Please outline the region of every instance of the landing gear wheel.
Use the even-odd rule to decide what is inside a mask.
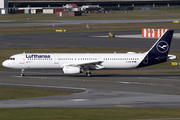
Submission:
[[[21,72],[21,76],[24,76],[23,72],[22,74]]]
[[[91,77],[91,72],[87,71],[86,75],[87,77]]]
[[[21,76],[24,76],[24,69],[22,69],[21,72]]]

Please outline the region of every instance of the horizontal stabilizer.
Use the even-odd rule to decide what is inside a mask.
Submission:
[[[174,55],[168,55],[168,60],[173,60],[178,58]]]

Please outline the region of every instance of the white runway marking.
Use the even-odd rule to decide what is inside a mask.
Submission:
[[[152,38],[150,37],[142,37],[142,34],[136,34],[134,35],[115,35],[116,38]],[[180,40],[180,33],[174,33],[173,36],[175,38],[179,38]],[[104,36],[89,36],[92,37],[108,37],[108,34]],[[156,39],[158,38],[153,38]]]
[[[14,77],[23,78],[22,76],[12,76]]]
[[[88,99],[70,99],[65,101],[77,102],[82,102],[91,101]]]
[[[127,84],[131,84],[131,82],[117,82],[120,83]]]
[[[57,88],[70,89],[81,89],[87,91],[87,89],[86,88],[82,88],[70,87],[56,86],[50,86],[38,85],[34,85],[22,84],[18,84],[4,83],[0,83],[0,85],[4,85],[17,86],[30,87],[35,87],[48,88]]]
[[[141,34],[136,34],[138,35],[115,35],[116,38],[143,38]],[[108,37],[108,35],[104,36],[90,36],[93,37]]]
[[[147,83],[133,82],[125,82],[121,81],[123,82],[119,82],[117,83],[124,84],[131,84],[144,85],[149,85],[162,86],[167,86],[172,87],[173,85],[166,84],[162,84],[152,83]]]
[[[166,78],[168,77],[164,78],[157,78],[153,77],[155,78],[145,77],[137,77],[140,79],[147,79],[160,80],[168,80],[173,81],[171,80],[176,81],[180,81],[180,79],[178,78],[170,78],[172,77]]]

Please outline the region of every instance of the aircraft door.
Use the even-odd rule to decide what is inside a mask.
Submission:
[[[102,61],[102,57],[100,56],[98,56],[97,59],[98,61]]]
[[[55,55],[54,58],[54,64],[59,64],[59,59],[57,55]]]
[[[19,60],[20,64],[24,64],[25,62],[25,55],[20,55],[20,62]]]
[[[148,55],[144,58],[143,62],[144,64],[148,64]]]

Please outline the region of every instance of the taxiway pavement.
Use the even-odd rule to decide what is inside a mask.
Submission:
[[[93,77],[87,77],[83,74],[77,75],[64,75],[58,71],[51,71],[27,70],[24,77],[20,77],[20,70],[15,70],[7,69],[5,70],[0,70],[0,86],[26,87],[31,88],[50,89],[67,90],[75,92],[83,92],[78,94],[58,96],[44,97],[36,98],[9,100],[4,100],[0,101],[0,108],[10,108],[33,107],[141,107],[156,108],[154,107],[163,108],[163,107],[170,108],[180,108],[180,74],[156,75],[145,75],[141,74],[137,75],[128,74],[124,75],[120,74],[93,74]],[[134,39],[127,37],[133,35],[140,35],[142,31],[120,31],[115,33],[120,36],[114,38],[102,37],[97,36],[104,36],[108,35],[108,32],[78,33],[65,33],[43,34],[19,35],[0,35],[0,48],[37,48],[60,47],[73,47],[77,46],[86,47],[105,47],[110,48],[114,47],[127,49],[132,48],[144,49],[148,50],[155,42],[158,38],[134,38]],[[179,50],[180,41],[178,37],[174,37],[172,43],[171,50]],[[175,33],[178,34],[180,30],[175,30]]]
[[[161,22],[161,23],[163,22],[167,22],[180,21],[180,19],[159,19],[143,20],[128,20],[122,19],[124,20],[0,20],[0,22],[5,23],[7,24],[0,24],[0,27],[4,27],[21,26],[47,26],[51,25],[52,27],[53,23],[55,25],[75,25],[82,24],[86,25],[87,23],[90,24],[104,24],[121,23],[151,23],[158,22],[156,23]],[[7,23],[9,22],[23,22],[21,23]]]
[[[64,47],[95,47],[112,48],[137,49],[143,49],[147,50],[155,43],[158,38],[146,38],[140,37],[142,33],[140,29],[139,31],[115,31],[115,33],[117,37],[113,38],[105,37],[108,36],[108,32],[94,32],[74,33],[61,33],[41,34],[33,34],[13,35],[0,35],[0,49],[3,48],[43,48]],[[179,50],[180,42],[180,36],[179,38],[180,29],[176,29],[174,33],[175,33],[174,37],[173,38],[171,46],[171,50]]]
[[[0,86],[9,86],[18,87],[46,89],[50,89],[69,90],[75,92],[83,92],[71,95],[55,96],[34,98],[22,99],[0,100],[0,108],[15,108],[38,107],[104,107],[114,107],[112,108],[120,107],[131,108],[129,107],[144,108],[180,108],[180,74],[172,75],[171,74],[165,75],[135,75],[129,74],[125,75],[117,74],[105,74],[107,75],[99,74],[94,74],[93,77],[85,77],[85,74],[75,75],[63,75],[60,71],[46,70],[48,71],[32,70],[27,70],[26,76],[22,77],[19,76],[20,72],[19,70],[0,70],[0,75],[1,77],[0,82]]]

